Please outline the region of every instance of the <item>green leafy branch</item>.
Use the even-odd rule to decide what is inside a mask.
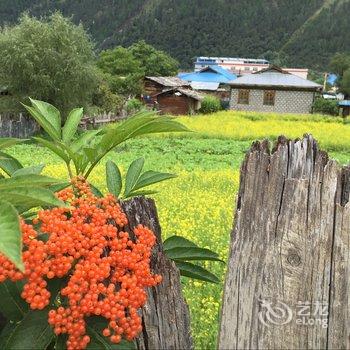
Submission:
[[[218,261],[224,263],[219,257],[218,254],[208,249],[198,247],[195,243],[180,236],[174,235],[165,240],[163,244],[166,256],[173,261],[180,271],[180,275],[190,278],[212,283],[219,283],[220,281],[218,277],[206,269],[199,265],[193,263],[188,261]]]
[[[109,160],[106,164],[106,179],[108,191],[116,197],[118,198],[125,199],[137,196],[148,195],[156,193],[156,191],[148,190],[141,190],[144,188],[157,183],[177,177],[177,175],[169,173],[164,173],[150,170],[143,173],[142,172],[144,164],[144,158],[140,158],[133,161],[128,168],[125,178],[124,192],[122,194],[123,182],[121,172],[118,166],[113,162]]]
[[[42,101],[30,99],[32,106],[23,105],[30,114],[40,125],[48,135],[51,140],[48,140],[38,137],[33,138],[36,142],[49,149],[65,162],[70,178],[74,176],[72,167],[74,165],[75,175],[81,175],[88,178],[92,171],[105,155],[124,142],[139,136],[156,133],[173,132],[187,132],[190,130],[180,123],[167,116],[160,116],[151,111],[141,111],[125,121],[101,130],[84,131],[80,136],[77,136],[77,130],[83,114],[83,108],[73,109],[69,114],[65,124],[62,128],[62,120],[60,112],[52,105]]]

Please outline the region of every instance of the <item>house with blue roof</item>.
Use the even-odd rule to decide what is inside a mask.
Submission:
[[[206,67],[197,72],[183,73],[179,73],[178,76],[181,79],[188,82],[193,90],[200,90],[217,96],[223,101],[229,101],[230,91],[229,83],[237,78],[236,75],[221,67],[216,65],[211,65],[213,66]]]
[[[185,73],[179,73],[178,77],[182,79],[191,83],[201,83],[202,87],[207,87],[208,90],[215,90],[222,84],[227,84],[231,81],[235,80],[237,77],[236,75],[223,68],[219,66],[209,66],[211,67],[206,67],[201,70],[197,72]]]
[[[342,116],[345,117],[350,115],[350,100],[343,100],[338,102],[338,106],[340,107]]]

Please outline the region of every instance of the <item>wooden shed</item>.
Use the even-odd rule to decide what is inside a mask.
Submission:
[[[341,115],[344,117],[350,116],[350,100],[341,100],[343,101],[339,101],[338,104],[340,108],[341,112]]]
[[[193,114],[201,108],[201,102],[206,95],[192,90],[180,88],[175,88],[164,91],[160,93],[155,96],[155,101],[156,107],[160,110],[162,114],[180,115],[187,114]]]
[[[183,87],[188,87],[190,86],[189,82],[183,80],[178,77],[155,77],[147,76],[144,80],[144,94],[147,96],[153,97],[155,95],[159,94],[159,93],[172,88]]]

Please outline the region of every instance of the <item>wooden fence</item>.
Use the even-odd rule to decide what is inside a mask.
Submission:
[[[83,117],[80,123],[81,128],[85,129],[95,129],[101,126],[128,118],[128,113],[124,112],[119,115],[117,115],[110,113],[105,113],[97,115],[89,116],[87,116],[87,115]]]
[[[24,114],[20,113],[6,113],[0,115],[0,137],[8,137],[25,138],[29,138],[40,130],[39,126],[33,118],[29,117]]]
[[[33,118],[25,114],[19,113],[6,113],[0,115],[0,137],[8,137],[25,138],[29,138],[34,135],[40,131],[40,127]],[[125,119],[128,117],[127,112],[122,112],[121,114],[117,115],[110,113],[103,113],[98,115],[88,116],[84,116],[81,121],[80,126],[83,129],[95,129],[104,125]]]
[[[306,136],[302,141],[291,141],[281,137],[271,153],[267,142],[254,143],[242,165],[234,228],[232,232],[230,253],[224,291],[219,340],[219,349],[350,349],[350,267],[349,263],[350,245],[350,167],[342,167],[320,150],[315,140],[310,136]]]
[[[153,200],[142,197],[138,197],[122,203],[123,210],[128,217],[129,222],[128,231],[139,224],[142,224],[152,229],[157,237],[157,244],[153,252],[151,266],[153,271],[158,274],[162,275],[163,279],[161,284],[148,290],[148,300],[146,305],[142,309],[142,320],[143,330],[141,335],[137,339],[137,347],[139,350],[168,349],[189,350],[193,349],[193,343],[190,328],[190,316],[188,307],[183,297],[181,289],[180,274],[174,263],[167,258],[163,252],[161,236],[161,230],[155,205]]]

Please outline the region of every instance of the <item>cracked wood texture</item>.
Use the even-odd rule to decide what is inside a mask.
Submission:
[[[148,300],[142,311],[143,332],[136,340],[138,350],[164,349],[169,350],[174,349],[193,349],[193,343],[190,328],[190,316],[188,307],[183,297],[181,289],[180,274],[174,263],[166,257],[163,251],[161,237],[161,230],[155,204],[153,200],[142,197],[137,197],[122,203],[122,207],[128,217],[129,223],[127,229],[130,233],[139,223],[153,230],[157,238],[157,243],[152,252],[151,264],[153,272],[162,275],[163,279],[161,284],[148,290]]]
[[[242,164],[239,191],[224,291],[219,338],[219,349],[349,349],[350,274],[349,258],[350,232],[350,167],[342,167],[321,151],[312,136],[307,135],[302,140],[290,141],[281,136],[271,152],[267,141],[254,143]],[[314,325],[299,324],[310,319],[316,320]],[[328,327],[322,327],[321,320],[328,322]]]

